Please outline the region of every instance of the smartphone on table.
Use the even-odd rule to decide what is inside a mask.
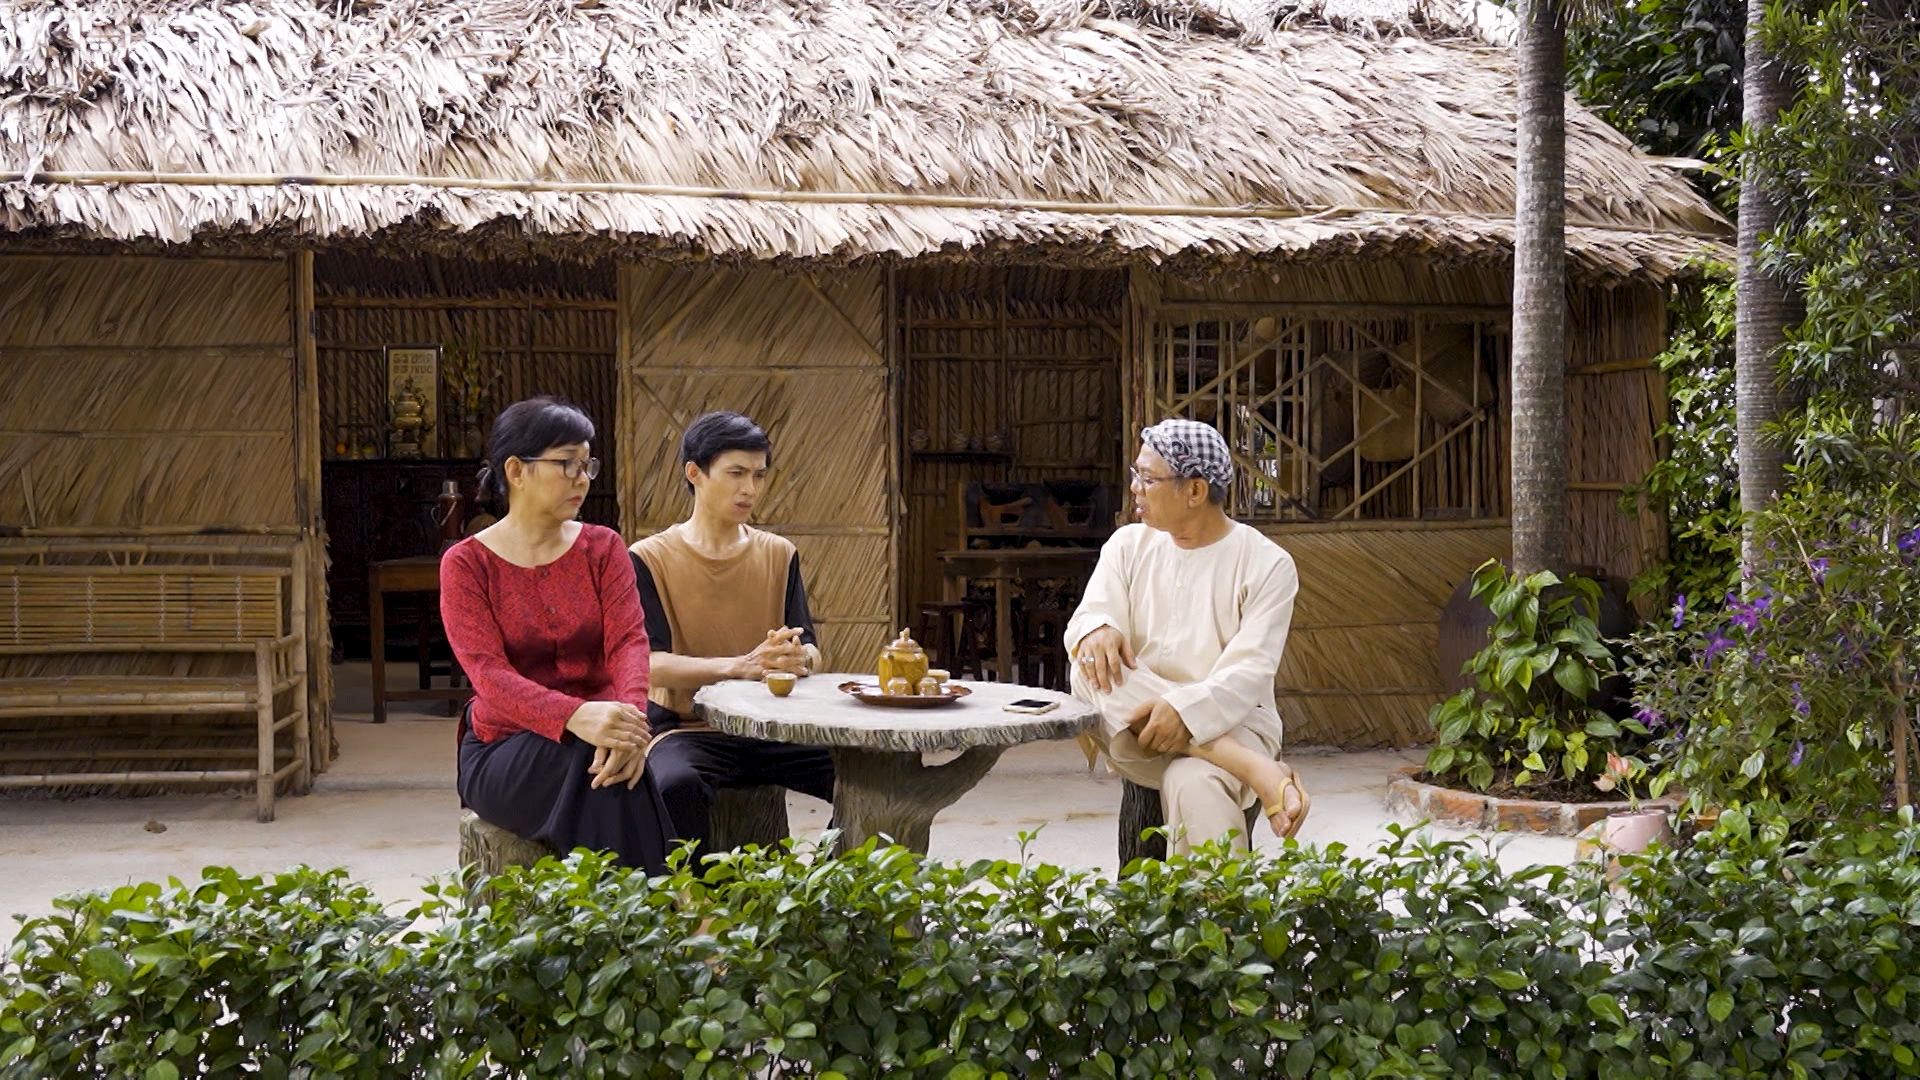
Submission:
[[[1038,699],[1025,698],[1012,701],[1004,706],[1005,711],[1016,713],[1031,714],[1042,714],[1057,708],[1058,702]]]

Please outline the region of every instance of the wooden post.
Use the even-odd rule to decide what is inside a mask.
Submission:
[[[307,625],[308,610],[307,593],[310,583],[307,577],[307,541],[296,542],[293,553],[294,572],[291,580],[293,615],[291,621],[293,632],[300,638],[292,650],[293,660],[295,722],[292,731],[294,759],[300,763],[295,775],[296,790],[303,795],[311,790],[313,768],[310,713],[312,698],[309,685],[309,652],[312,642]]]
[[[1414,383],[1413,426],[1414,439],[1413,448],[1413,460],[1417,462],[1422,459],[1421,446],[1424,422],[1424,384],[1426,377],[1426,357],[1424,349],[1423,331],[1424,319],[1416,314],[1412,319],[1414,340]],[[1423,505],[1421,486],[1421,471],[1417,468],[1411,473],[1411,516],[1416,519],[1421,518]]]
[[[889,565],[892,622],[906,625],[910,601],[907,594],[903,531],[908,510],[905,479],[907,456],[904,449],[910,388],[910,374],[902,362],[898,336],[899,298],[896,268],[889,266],[881,275],[881,287],[884,291],[881,352],[887,386],[889,475],[888,479]]]
[[[257,795],[257,821],[264,823],[274,821],[274,747],[275,739],[273,649],[269,643],[262,641],[255,644],[256,679],[258,699],[256,704],[258,734],[256,791]]]
[[[369,600],[371,655],[371,678],[373,693],[373,723],[386,723],[387,715],[385,693],[386,683],[385,660],[385,610],[379,570],[370,572]]]

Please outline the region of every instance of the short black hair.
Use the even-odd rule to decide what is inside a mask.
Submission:
[[[733,411],[712,411],[699,416],[690,423],[683,434],[680,455],[682,470],[687,462],[695,464],[703,473],[708,471],[716,458],[729,451],[740,451],[766,453],[771,464],[771,443],[766,433],[750,418]],[[687,485],[689,493],[694,489],[689,481]]]
[[[595,425],[583,410],[563,399],[544,395],[514,403],[501,412],[490,427],[485,447],[485,462],[479,471],[478,482],[481,497],[493,499],[504,505],[507,495],[504,467],[508,458],[518,457],[524,461],[540,457],[554,447],[590,443],[595,434]]]

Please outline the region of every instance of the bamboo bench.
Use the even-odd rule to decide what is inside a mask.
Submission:
[[[196,783],[254,784],[259,822],[273,821],[276,785],[291,776],[301,792],[311,783],[304,550],[299,544],[230,546],[103,541],[0,546],[0,664],[0,718],[253,715],[254,750],[211,748],[97,748],[10,750],[0,753],[0,764],[85,761],[89,769],[0,774],[0,788]],[[16,674],[37,667],[19,657],[98,657],[88,667],[137,666],[142,656],[174,656],[174,674],[137,674],[107,670],[82,674]],[[105,768],[111,762],[203,761],[237,755],[251,757],[252,767],[224,769]],[[232,674],[181,674],[198,657],[222,654],[247,657],[251,669]],[[276,735],[291,728],[291,759],[276,767]],[[291,695],[291,711],[276,714],[276,698]],[[64,739],[87,734],[51,731],[48,737]]]

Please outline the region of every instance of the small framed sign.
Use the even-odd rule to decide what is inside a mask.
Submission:
[[[391,457],[413,458],[438,456],[439,374],[440,347],[436,345],[386,346],[387,396],[389,415],[388,450]]]

